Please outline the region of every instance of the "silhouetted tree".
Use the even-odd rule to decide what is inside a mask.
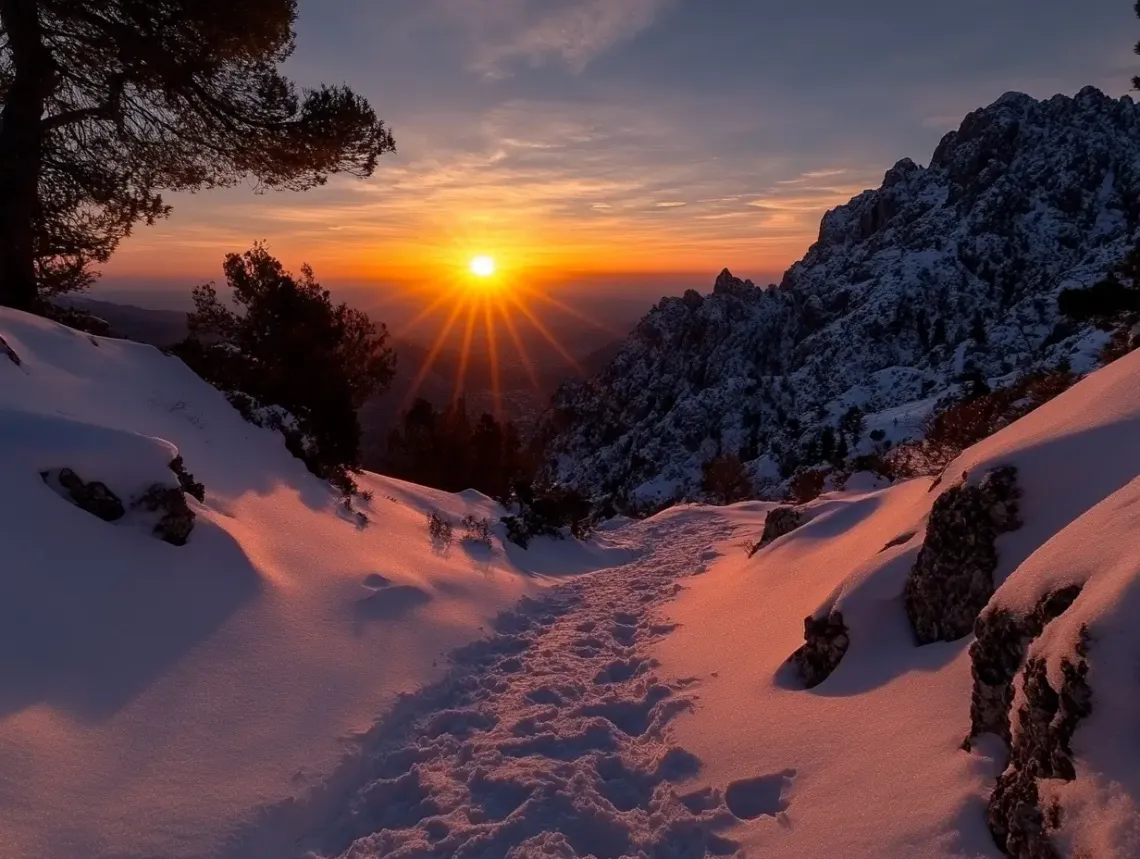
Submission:
[[[372,174],[380,154],[394,149],[393,138],[367,102],[343,85],[300,91],[278,70],[294,47],[295,0],[0,0],[0,237],[0,304],[29,309],[37,303],[37,281],[49,291],[79,288],[91,282],[90,264],[105,261],[135,223],[163,217],[169,210],[157,192],[229,186],[251,176],[264,188],[304,189],[322,183],[330,173]]]
[[[743,463],[738,455],[733,453],[720,455],[704,463],[702,467],[702,490],[719,504],[730,504],[750,498],[754,491],[752,482]]]
[[[858,406],[852,406],[840,419],[839,423],[840,433],[849,439],[851,444],[858,444],[865,428],[865,416],[863,410]]]
[[[1133,76],[1133,87],[1136,89],[1140,89],[1140,76]],[[1140,17],[1140,0],[1134,6],[1137,16]],[[1140,55],[1140,42],[1135,47],[1135,52]]]
[[[385,472],[399,478],[451,492],[474,489],[501,500],[507,500],[516,484],[529,484],[535,473],[535,459],[524,444],[516,427],[510,422],[501,423],[489,414],[483,413],[472,427],[464,398],[459,398],[440,413],[425,399],[417,398],[403,416],[400,425],[389,433],[387,454],[381,466]]]
[[[395,356],[386,346],[387,330],[371,322],[367,315],[342,303],[335,306],[308,266],[295,278],[260,244],[244,254],[229,254],[223,265],[231,295],[223,303],[213,283],[194,288],[195,311],[188,317],[190,336],[176,351],[202,376],[226,392],[251,418],[266,414],[267,406],[286,412],[285,417],[266,418],[284,430],[290,451],[304,460],[313,473],[332,481],[347,492],[354,488],[349,473],[360,465],[360,428],[356,413],[366,400],[386,388],[394,374]]]
[[[1092,322],[1109,325],[1140,312],[1140,247],[1133,249],[1104,279],[1087,288],[1062,290],[1058,298],[1058,309],[1061,314],[1077,322]]]

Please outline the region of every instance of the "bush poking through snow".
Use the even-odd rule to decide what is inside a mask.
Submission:
[[[787,661],[794,665],[806,688],[811,689],[826,680],[839,665],[850,644],[849,634],[840,611],[832,611],[828,616],[820,618],[810,616],[805,619],[805,643]]]
[[[186,494],[182,489],[156,485],[149,488],[132,506],[143,508],[151,512],[161,512],[161,516],[153,528],[153,533],[162,540],[176,546],[185,546],[194,525],[195,515],[186,502]]]
[[[461,523],[465,533],[463,541],[487,547],[492,548],[491,523],[488,518],[479,518],[472,515],[466,515]]]
[[[439,553],[445,552],[451,545],[453,541],[453,526],[437,512],[433,511],[428,517],[428,530],[433,550]]]
[[[122,502],[104,483],[96,481],[85,483],[71,468],[64,468],[59,471],[57,478],[59,484],[78,507],[106,522],[114,522],[125,516],[125,508]]]
[[[893,479],[938,475],[966,449],[987,438],[1065,392],[1078,381],[1078,377],[1066,368],[1027,374],[1009,386],[954,402],[931,415],[925,423],[922,440],[899,446],[885,455],[882,471]]]
[[[543,536],[559,539],[563,537],[562,528],[568,528],[574,539],[583,540],[588,536],[597,521],[590,501],[576,492],[559,487],[536,491],[532,486],[520,485],[515,488],[515,498],[518,508],[517,514],[502,518],[508,540],[526,550],[533,538]]]
[[[201,503],[205,501],[205,488],[203,484],[195,479],[186,469],[182,456],[178,455],[169,466],[176,476],[183,491],[193,497]]]
[[[907,614],[919,644],[961,639],[972,631],[976,620],[994,593],[993,573],[998,563],[995,541],[998,535],[1019,528],[1019,495],[1016,467],[1008,466],[990,471],[976,487],[964,483],[946,490],[935,502],[929,520],[923,546],[906,582],[904,600]]]
[[[799,470],[790,480],[786,499],[797,504],[805,504],[817,498],[823,493],[828,476],[832,474],[832,470],[827,468],[810,468]]]
[[[1088,631],[1083,626],[1073,655],[1062,660],[1060,688],[1052,688],[1045,658],[1031,657],[1022,672],[1021,702],[1015,715],[1014,739],[1007,768],[999,778],[990,799],[987,818],[990,829],[999,848],[1015,859],[1059,859],[1060,855],[1050,837],[1050,830],[1058,828],[1057,814],[1042,808],[1038,781],[1044,779],[1074,780],[1076,776],[1071,741],[1078,724],[1092,712],[1092,694],[1087,679]]]
[[[702,466],[702,491],[720,505],[732,504],[752,497],[754,490],[751,479],[743,462],[737,454],[724,454],[706,461]]]
[[[980,615],[975,625],[975,639],[969,650],[973,680],[971,707],[971,730],[964,746],[968,749],[973,739],[983,733],[992,733],[1002,738],[1008,746],[1011,740],[1010,724],[1014,677],[1022,666],[1029,644],[1042,633],[1046,625],[1064,613],[1073,603],[1081,591],[1081,586],[1070,586],[1045,595],[1030,614],[1020,617],[1004,607],[992,607]]]

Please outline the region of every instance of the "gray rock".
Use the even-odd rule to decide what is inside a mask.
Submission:
[[[1046,625],[1066,611],[1081,593],[1081,586],[1071,586],[1048,594],[1041,599],[1033,611],[1025,616],[1019,616],[1001,607],[982,613],[975,625],[975,639],[970,648],[973,683],[971,707],[971,731],[966,743],[968,748],[973,738],[983,733],[992,733],[1002,738],[1008,746],[1010,742],[1010,712],[1013,695],[1013,681],[1024,660],[1030,642],[1040,636]]]
[[[1140,104],[1087,89],[1074,98],[1006,97],[964,119],[959,129],[946,136],[926,168],[904,159],[887,172],[881,186],[832,209],[822,220],[818,240],[777,285],[753,284],[724,271],[700,304],[693,295],[665,298],[642,320],[610,364],[592,379],[571,379],[555,395],[541,431],[548,438],[542,478],[634,512],[646,482],[668,483],[670,499],[700,500],[703,463],[720,451],[739,451],[759,497],[782,497],[790,475],[819,463],[820,450],[810,451],[829,427],[835,433],[849,390],[866,390],[865,412],[873,413],[933,399],[944,401],[959,397],[962,350],[985,380],[1006,378],[1013,366],[1027,373],[1078,360],[1093,324],[1059,325],[1058,290],[1096,284],[1135,246],[1140,170],[1133,169],[1140,132]],[[974,334],[984,331],[985,349],[975,349]]]
[[[992,470],[977,487],[963,484],[948,489],[936,500],[931,513],[923,546],[907,580],[904,593],[906,611],[919,644],[961,639],[972,631],[976,620],[994,593],[993,573],[998,563],[995,541],[998,535],[1020,527],[1016,468],[1008,466]]]
[[[1092,693],[1087,681],[1088,632],[1084,627],[1072,657],[1063,660],[1061,689],[1051,687],[1045,660],[1038,658],[1029,660],[1022,672],[1025,701],[1016,714],[1017,736],[1011,749],[1010,761],[990,797],[987,820],[997,845],[1013,859],[1060,859],[1049,833],[1059,826],[1059,808],[1042,808],[1038,783],[1040,779],[1058,779],[1070,781],[1076,777],[1071,742],[1078,723],[1092,713]]]
[[[112,522],[122,518],[125,514],[125,507],[118,497],[103,483],[96,481],[85,483],[71,468],[62,468],[58,475],[59,484],[78,507],[107,522]]]
[[[781,537],[793,531],[802,525],[804,520],[803,514],[799,509],[792,507],[776,507],[767,514],[763,532],[757,548],[761,548]]]
[[[841,612],[833,611],[826,618],[805,617],[805,644],[789,657],[788,662],[794,665],[806,688],[813,688],[826,680],[840,663],[850,644],[850,638]]]

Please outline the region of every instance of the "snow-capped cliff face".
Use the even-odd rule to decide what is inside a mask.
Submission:
[[[819,239],[778,285],[763,289],[722,272],[711,295],[663,299],[637,328],[616,360],[593,381],[569,383],[559,391],[546,421],[551,442],[550,476],[590,493],[640,500],[698,495],[702,463],[721,453],[739,453],[760,487],[776,485],[827,427],[856,405],[868,414],[865,424],[842,443],[866,447],[874,429],[896,440],[915,433],[927,408],[958,385],[964,372],[974,369],[993,380],[1067,360],[1080,372],[1094,366],[1104,335],[1067,326],[1058,316],[1055,298],[1063,288],[1090,284],[1104,275],[1136,243],[1140,217],[1140,108],[1128,97],[1116,100],[1088,87],[1073,98],[1058,96],[1043,102],[1014,92],[971,114],[939,144],[927,168],[905,158],[887,172],[882,187],[862,194],[823,217]]]

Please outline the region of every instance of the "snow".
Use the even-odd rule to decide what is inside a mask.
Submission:
[[[44,320],[0,309],[0,334],[22,362],[0,361],[0,726],[0,854],[15,856],[206,859],[494,859],[746,856],[959,859],[1000,856],[985,823],[986,800],[1007,759],[999,738],[983,736],[966,751],[971,691],[970,640],[916,647],[903,607],[902,591],[940,491],[996,466],[1017,465],[1024,527],[999,537],[994,607],[1023,612],[1060,585],[1083,584],[1081,596],[1029,648],[1046,659],[1053,682],[1086,628],[1093,710],[1073,735],[1076,780],[1041,783],[1042,796],[1063,810],[1056,842],[1065,856],[1132,857],[1140,850],[1140,675],[1140,564],[1140,352],[1098,370],[1061,396],[963,454],[942,477],[887,486],[863,473],[808,505],[802,526],[748,557],[773,504],[679,505],[644,521],[613,520],[587,542],[538,540],[530,552],[504,545],[497,526],[490,548],[463,539],[460,518],[501,516],[493,501],[473,491],[452,495],[369,474],[361,479],[374,498],[355,505],[371,519],[366,527],[284,450],[280,436],[242,421],[225,399],[173,359],[149,347],[81,335]],[[54,493],[37,472],[67,466],[129,498],[155,481],[173,485],[167,464],[176,453],[207,491],[188,545],[170,547],[130,520],[104,523]],[[784,660],[803,643],[805,617],[841,612],[852,644],[824,683],[807,691]],[[457,526],[451,546],[431,545],[426,518],[437,511]]]
[[[497,516],[496,504],[479,495],[453,496],[370,475],[361,484],[376,494],[372,503],[356,502],[372,521],[364,530],[341,512],[337,498],[287,453],[279,435],[244,422],[222,397],[179,362],[148,346],[88,336],[47,321],[0,310],[0,333],[22,363],[0,357],[0,547],[0,853],[7,856],[180,857],[219,855],[233,833],[256,826],[260,809],[319,786],[401,693],[412,692],[443,673],[443,653],[476,638],[500,609],[550,584],[544,572],[558,568],[541,540],[531,552],[471,547],[458,541],[462,515]],[[37,472],[69,466],[85,481],[102,480],[125,501],[155,483],[176,485],[167,463],[178,453],[207,492],[187,547],[160,542],[128,519],[110,525],[80,510],[47,487]],[[457,542],[446,555],[433,554],[425,524],[431,509],[456,522]],[[610,565],[604,546],[586,546],[577,568]]]
[[[681,500],[708,500],[701,488],[701,465],[719,452],[740,452],[760,492],[783,498],[793,469],[823,464],[822,450],[810,443],[854,404],[867,413],[866,432],[880,430],[894,444],[920,435],[931,405],[960,390],[961,374],[975,370],[990,380],[1011,379],[1067,363],[1082,376],[1099,366],[1108,335],[1089,324],[1067,325],[1057,310],[1061,288],[1083,288],[1099,281],[1136,246],[1140,233],[1126,215],[1138,192],[1140,109],[1130,98],[1112,99],[1089,87],[1076,96],[1039,102],[1022,94],[974,112],[941,142],[925,168],[905,159],[887,172],[881,188],[863,193],[824,216],[818,240],[773,289],[766,290],[722,272],[710,294],[663,299],[639,324],[613,362],[592,380],[568,382],[558,393],[546,427],[552,435],[546,473],[591,495],[608,494],[621,504],[643,486],[668,482]],[[844,439],[851,454],[871,451],[865,437]]]
[[[765,813],[726,834],[760,856],[933,857],[998,856],[984,824],[984,802],[1004,761],[1004,751],[982,742],[971,754],[959,748],[968,728],[971,682],[967,640],[916,648],[902,609],[902,588],[922,542],[925,518],[939,490],[921,479],[879,491],[825,496],[814,504],[810,522],[751,558],[729,553],[668,608],[668,620],[679,628],[653,649],[665,674],[698,678],[699,707],[677,720],[676,740],[702,761],[701,783],[726,792],[751,779],[783,779]],[[1047,793],[1061,801],[1068,856],[1134,857],[1140,844],[1140,742],[1133,728],[1140,717],[1140,632],[1134,623],[1140,607],[1140,452],[1135,443],[1140,427],[1140,353],[1104,368],[1035,413],[969,450],[947,469],[946,482],[967,471],[972,481],[997,465],[1017,465],[1025,527],[999,539],[1001,587],[991,603],[1026,613],[1043,594],[1068,584],[1086,583],[1072,609],[1048,626],[1029,653],[1046,655],[1054,688],[1060,688],[1060,659],[1071,656],[1082,625],[1089,629],[1094,714],[1079,726],[1073,742],[1079,777],[1073,783],[1049,782]],[[841,610],[853,644],[838,668],[820,687],[805,692],[782,661],[802,643],[802,617]],[[727,516],[757,534],[763,516],[742,509]]]

